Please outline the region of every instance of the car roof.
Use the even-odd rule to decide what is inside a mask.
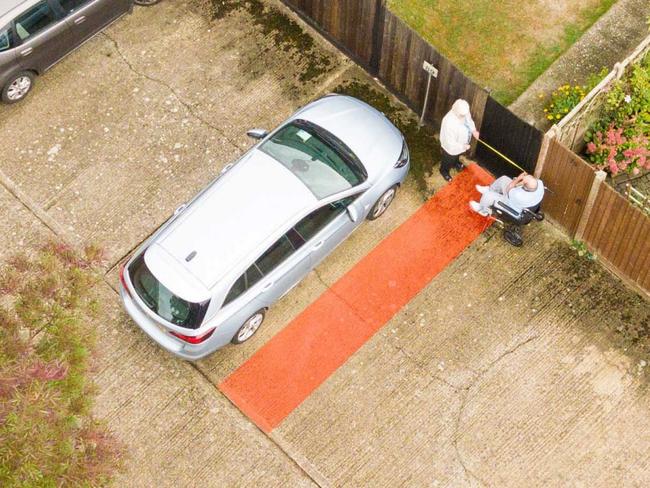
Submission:
[[[8,23],[13,20],[16,15],[20,13],[25,9],[37,3],[42,0],[3,0],[0,4],[0,28],[3,28]]]
[[[193,276],[204,288],[211,289],[232,270],[238,265],[246,265],[260,254],[300,216],[317,205],[317,199],[297,177],[280,163],[258,149],[254,149],[196,199],[155,241],[164,253],[170,256]],[[161,282],[175,293],[187,299],[176,287],[176,280],[167,279],[165,266],[156,266],[152,271]],[[187,294],[200,295],[200,290],[190,289],[195,287],[183,285]]]

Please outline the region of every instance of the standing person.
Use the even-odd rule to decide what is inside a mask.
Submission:
[[[470,143],[472,136],[479,139],[479,133],[471,116],[469,103],[462,99],[458,99],[454,103],[451,109],[444,117],[442,121],[440,133],[440,141],[442,149],[442,159],[440,169],[440,173],[446,181],[451,181],[452,178],[449,172],[452,167],[460,171],[464,169],[464,165],[460,162],[460,155],[464,153],[470,149]]]

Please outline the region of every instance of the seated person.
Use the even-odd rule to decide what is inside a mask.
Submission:
[[[480,202],[472,201],[469,204],[471,209],[483,216],[489,216],[492,212],[491,207],[498,202],[502,202],[521,214],[524,208],[533,208],[538,206],[542,201],[544,194],[544,185],[542,181],[524,172],[514,180],[506,176],[502,176],[496,180],[489,186],[476,185],[476,188],[482,195]]]

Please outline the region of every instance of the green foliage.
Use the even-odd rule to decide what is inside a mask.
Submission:
[[[589,260],[594,261],[597,257],[589,251],[585,243],[581,241],[577,240],[571,240],[571,248],[577,252],[578,256],[583,257]]]
[[[582,99],[606,76],[608,72],[607,68],[603,68],[599,73],[590,76],[586,84],[566,84],[559,87],[551,94],[550,99],[544,109],[546,119],[553,123],[557,123],[565,116],[575,108]],[[540,98],[545,97],[541,93]]]
[[[91,293],[98,276],[94,270],[102,255],[96,248],[88,248],[83,258],[65,245],[50,242],[32,258],[22,255],[14,257],[2,270],[0,285],[4,297],[0,302],[0,487],[32,486],[101,486],[107,484],[119,463],[120,450],[105,428],[91,416],[93,386],[87,377],[92,364],[91,352],[95,341],[94,329],[90,324],[96,309]]]
[[[637,175],[643,169],[650,170],[650,55],[646,55],[640,62],[634,65],[626,76],[614,83],[607,95],[605,104],[599,119],[587,132],[585,138],[589,160],[599,168],[604,169],[613,174],[623,171]]]

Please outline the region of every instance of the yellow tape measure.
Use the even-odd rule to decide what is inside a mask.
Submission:
[[[520,170],[527,173],[528,172],[509,158],[479,138],[478,141],[498,155],[506,161]]]

